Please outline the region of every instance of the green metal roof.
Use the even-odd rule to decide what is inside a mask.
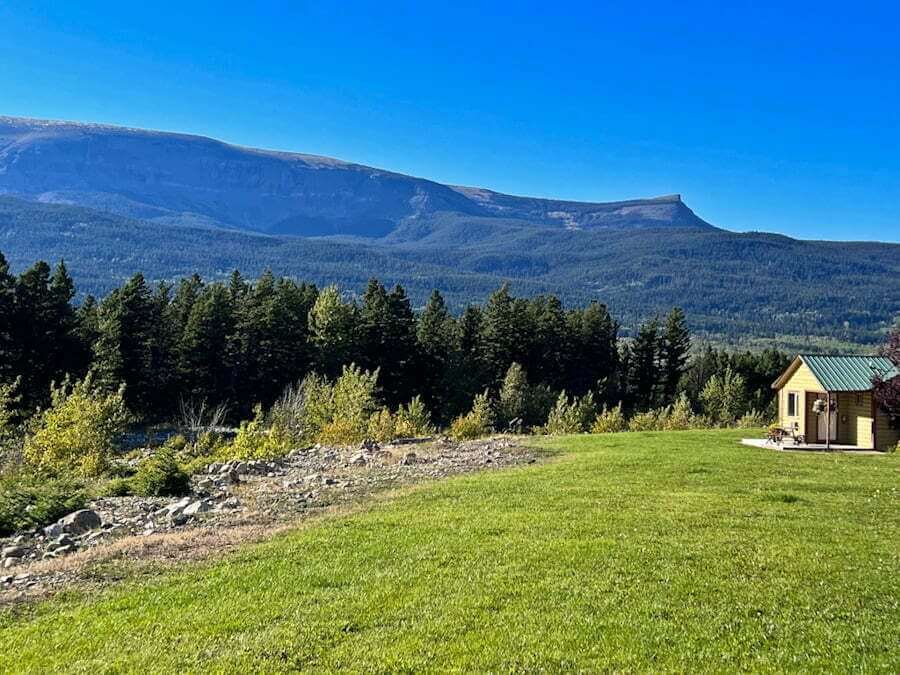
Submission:
[[[821,385],[829,392],[850,391],[865,391],[872,388],[872,380],[876,375],[885,380],[900,375],[900,371],[887,357],[855,355],[800,355],[801,360],[807,365]]]

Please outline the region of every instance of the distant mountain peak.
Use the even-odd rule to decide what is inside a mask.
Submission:
[[[477,218],[502,219],[507,226],[579,230],[600,228],[675,227],[712,228],[682,203],[680,195],[602,203],[512,196],[482,188],[450,186],[423,179],[322,156],[244,147],[201,136],[88,123],[0,116],[0,193],[36,201],[79,205],[133,218],[169,223],[198,224],[293,236],[355,235],[375,239],[406,231],[408,222],[447,222],[446,214],[454,214],[455,221]]]

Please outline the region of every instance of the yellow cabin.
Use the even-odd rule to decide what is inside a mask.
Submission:
[[[896,447],[900,434],[900,429],[893,425],[888,415],[878,407],[873,394],[872,380],[877,376],[883,379],[900,376],[900,372],[887,358],[867,356],[799,355],[772,385],[778,392],[778,413],[779,427],[792,430],[808,444],[824,444],[829,441],[835,445],[886,451]]]

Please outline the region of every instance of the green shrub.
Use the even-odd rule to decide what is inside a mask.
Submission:
[[[431,417],[420,396],[415,396],[408,404],[399,406],[395,416],[395,430],[396,437],[418,437],[429,436],[435,433],[435,428],[431,421]]]
[[[228,446],[223,446],[216,454],[200,455],[190,457],[179,462],[179,466],[183,472],[189,476],[204,472],[205,468],[211,463],[223,461],[228,461],[233,458],[227,456],[226,451]]]
[[[591,433],[613,433],[626,431],[628,427],[625,417],[622,411],[621,401],[616,407],[609,409],[604,405],[603,409],[597,416],[591,428]]]
[[[280,437],[277,431],[266,427],[265,420],[261,406],[256,406],[253,420],[241,422],[239,429],[233,441],[222,449],[219,454],[224,454],[231,459],[267,459],[284,455],[290,446]]]
[[[587,430],[595,420],[597,412],[593,397],[591,392],[582,397],[573,397],[570,402],[564,390],[559,395],[555,404],[548,417],[544,430],[546,434],[555,435],[581,433]]]
[[[95,387],[90,376],[72,385],[66,380],[59,386],[51,386],[51,407],[41,413],[34,421],[31,433],[26,437],[24,451],[26,460],[38,469],[53,474],[72,472],[80,476],[88,477],[100,475],[106,467],[115,437],[125,429],[128,418],[123,397],[124,389],[112,394],[104,392]]]
[[[172,450],[177,453],[185,450],[189,444],[185,436],[178,434],[167,439],[163,446],[164,447]]]
[[[693,409],[686,393],[681,393],[673,404],[658,412],[658,423],[662,430],[688,430],[697,428],[698,424],[698,419]]]
[[[752,409],[739,418],[737,422],[737,427],[744,429],[751,429],[767,427],[771,419],[764,413],[758,410]]]
[[[647,411],[638,413],[631,417],[628,423],[628,430],[633,432],[644,431],[656,431],[662,428],[660,416],[660,411],[657,409]]]
[[[21,382],[21,376],[11,383],[5,384],[0,384],[0,444],[15,434],[15,427],[14,423],[17,413],[17,406],[21,400],[20,394],[16,393],[20,386]]]
[[[108,497],[117,497],[128,496],[132,494],[132,489],[131,480],[128,478],[119,477],[121,478],[115,478],[107,482],[100,491],[101,496]]]
[[[207,431],[200,434],[194,442],[182,450],[182,455],[186,457],[198,457],[215,455],[223,451],[227,443],[220,433]]]
[[[371,439],[384,443],[391,441],[395,438],[395,426],[394,419],[388,408],[383,408],[373,415],[369,420],[367,436]]]
[[[491,435],[494,416],[487,391],[475,397],[472,408],[467,414],[457,417],[451,424],[449,432],[451,437],[457,440],[469,440]]]
[[[87,494],[82,483],[68,479],[57,479],[30,475],[26,476],[18,475],[0,480],[0,536],[6,536],[18,531],[28,530],[45,526],[74,511],[85,507],[87,500]]]
[[[745,412],[747,395],[745,380],[742,375],[735,373],[730,367],[721,375],[715,375],[711,377],[701,392],[700,397],[705,413],[717,423],[722,424],[732,424]]]
[[[131,493],[140,496],[176,496],[187,494],[190,490],[188,474],[179,466],[174,452],[168,448],[162,448],[153,455],[140,463],[134,476],[128,480]]]

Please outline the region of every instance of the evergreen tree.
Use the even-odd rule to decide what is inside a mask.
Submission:
[[[340,375],[343,366],[352,363],[358,356],[358,311],[354,304],[344,303],[336,286],[328,286],[320,292],[310,312],[308,321],[311,343],[314,349],[316,369],[329,378],[334,378]]]
[[[16,280],[10,273],[9,263],[0,251],[0,385],[12,383],[21,372],[19,347],[14,330],[17,317],[16,308]]]
[[[75,314],[70,303],[74,294],[74,285],[63,262],[59,263],[52,275],[48,264],[40,261],[20,275],[15,285],[15,312],[12,332],[17,348],[17,371],[23,377],[20,387],[23,405],[28,408],[46,404],[48,400],[50,383],[61,380],[68,372],[78,376],[84,364],[79,361]]]
[[[360,310],[361,365],[366,369],[379,372],[379,382],[385,403],[393,408],[410,399],[417,392],[418,374],[415,370],[416,358],[416,330],[415,319],[408,299],[403,288],[399,285],[389,294],[379,280],[371,279],[367,287]]]
[[[658,319],[654,318],[640,325],[637,335],[631,344],[629,352],[628,393],[632,407],[636,410],[646,410],[657,406],[659,395],[660,369],[660,328]]]
[[[418,320],[417,335],[418,351],[421,364],[420,372],[421,394],[428,408],[436,413],[442,421],[447,420],[447,407],[451,400],[450,391],[453,386],[452,378],[452,366],[458,342],[456,325],[440,293],[434,290]]]
[[[591,391],[597,391],[602,401],[611,405],[620,401],[619,380],[618,324],[611,316],[606,306],[593,300],[586,308],[572,312],[569,321],[575,345],[573,358],[567,370],[567,389],[579,396]]]
[[[682,309],[675,307],[667,315],[660,342],[661,394],[661,402],[664,406],[674,402],[678,389],[679,381],[684,373],[689,354],[691,344],[690,333],[687,327],[685,314]]]
[[[229,364],[225,358],[229,337],[234,329],[234,315],[228,292],[220,285],[216,284],[207,288],[193,305],[179,344],[178,367],[182,384],[180,394],[184,400],[202,401],[214,406],[228,401],[231,385]]]
[[[156,402],[153,340],[155,316],[153,298],[142,274],[136,274],[119,289],[114,290],[100,305],[98,325],[99,335],[94,350],[95,382],[109,392],[117,391],[121,384],[125,384],[125,403],[135,416],[146,416],[152,412]]]
[[[520,432],[529,421],[529,404],[530,394],[528,381],[526,373],[520,364],[514,362],[510,366],[504,378],[500,389],[497,410],[497,422],[500,429],[512,428]]]
[[[523,343],[529,331],[520,329],[525,319],[524,307],[510,295],[508,285],[504,285],[491,295],[483,311],[480,341],[481,351],[490,385],[495,387],[513,361],[524,362],[528,352]]]
[[[451,365],[452,381],[454,385],[450,393],[450,408],[446,417],[456,416],[469,410],[472,400],[480,393],[484,391],[485,384],[490,377],[489,371],[486,365],[481,341],[483,318],[482,310],[476,306],[469,306],[463,312],[458,322],[458,345],[453,354],[453,361]]]

